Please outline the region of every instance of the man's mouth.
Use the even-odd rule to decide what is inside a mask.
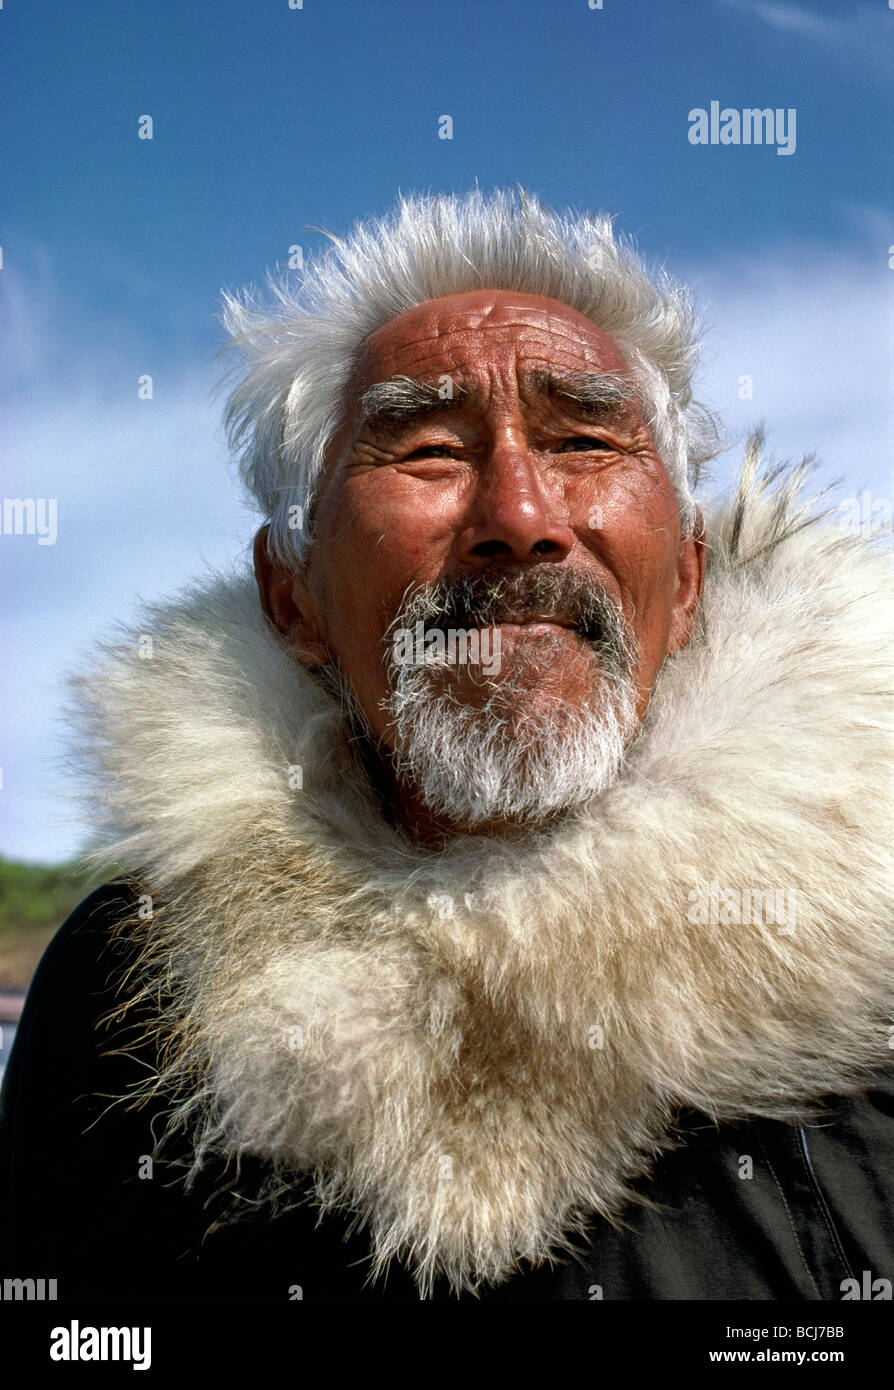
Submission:
[[[561,615],[538,613],[506,613],[487,616],[486,620],[477,618],[470,621],[470,626],[505,627],[524,627],[533,629],[560,628],[571,632],[585,641],[593,643],[601,642],[603,638],[602,626],[597,622],[589,623],[579,623]]]
[[[486,625],[495,627],[504,626],[543,626],[548,625],[561,627],[569,629],[574,626],[569,620],[549,615],[508,615],[491,618]]]
[[[614,605],[607,594],[581,576],[551,570],[522,575],[473,576],[436,586],[429,603],[411,604],[402,625],[409,626],[415,618],[442,628],[506,630],[506,639],[512,641],[513,628],[531,638],[553,636],[559,631],[571,633],[603,659],[606,644],[614,635]]]

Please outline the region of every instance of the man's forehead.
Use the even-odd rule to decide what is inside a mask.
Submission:
[[[624,373],[628,370],[624,354],[610,335],[572,307],[547,297],[500,290],[482,290],[435,299],[416,306],[388,322],[368,337],[354,378],[360,388],[398,373],[413,375],[463,366],[468,371],[498,361],[577,367]]]

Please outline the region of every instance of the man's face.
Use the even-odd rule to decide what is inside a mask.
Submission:
[[[265,608],[305,662],[335,661],[349,682],[372,730],[391,748],[395,731],[388,707],[387,635],[408,588],[474,576],[523,576],[545,567],[596,585],[615,604],[635,642],[636,718],[642,719],[660,663],[690,637],[702,581],[703,547],[691,539],[682,542],[674,488],[635,401],[609,389],[599,401],[599,376],[629,379],[628,365],[612,338],[575,310],[545,297],[484,289],[429,301],[392,320],[368,338],[350,385],[346,417],[330,447],[314,510],[314,546],[297,576],[259,559],[259,577]],[[527,708],[575,709],[593,695],[592,649],[557,612],[547,622],[527,612],[500,624],[501,676]],[[428,386],[431,408],[395,410],[393,396],[368,389],[398,377]],[[474,702],[481,699],[481,672],[452,672],[454,699]]]

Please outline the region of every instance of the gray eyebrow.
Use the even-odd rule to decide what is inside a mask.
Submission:
[[[445,393],[445,382],[435,385],[405,376],[396,376],[370,386],[360,398],[361,424],[384,427],[403,425],[441,411],[457,407],[468,394],[457,382],[449,381],[449,395]]]
[[[400,375],[370,386],[360,398],[361,425],[386,428],[402,426],[457,407],[475,395],[449,378],[449,395],[444,393],[444,379],[437,385]],[[524,383],[536,392],[568,401],[590,419],[607,419],[634,396],[634,388],[628,380],[614,373],[600,372],[538,369],[526,374]]]
[[[568,401],[582,413],[593,419],[605,419],[618,411],[634,397],[635,391],[633,384],[625,378],[614,373],[549,369],[533,371],[528,376],[527,380],[534,389],[542,394]]]

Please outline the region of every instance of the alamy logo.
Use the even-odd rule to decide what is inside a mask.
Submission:
[[[879,1278],[873,1279],[871,1270],[862,1270],[862,1284],[855,1278],[851,1277],[842,1281],[840,1285],[842,1296],[842,1301],[892,1301],[892,1282],[885,1278]]]
[[[393,633],[393,659],[396,665],[424,666],[429,665],[480,665],[486,675],[498,675],[501,668],[501,634],[499,628],[491,627],[480,629],[426,629],[421,619],[413,629],[399,628]]]
[[[37,535],[39,545],[55,545],[57,537],[57,498],[3,498],[2,503],[2,535]]]
[[[82,1326],[74,1319],[68,1327],[58,1326],[51,1330],[50,1356],[53,1361],[131,1361],[134,1371],[148,1370],[151,1365],[151,1328],[107,1327]]]
[[[891,500],[885,497],[874,497],[868,489],[863,489],[858,496],[844,499],[836,508],[839,515],[839,528],[846,533],[861,533],[867,536],[878,534],[891,534],[894,529],[894,511]]]
[[[691,145],[776,145],[776,155],[792,155],[796,149],[796,108],[742,108],[721,108],[720,101],[710,101],[709,108],[694,108],[688,113],[689,127],[688,138]]]
[[[686,919],[694,925],[775,925],[780,936],[792,934],[795,928],[797,913],[797,893],[795,889],[775,888],[721,888],[716,879],[707,889],[695,889],[688,892],[689,905]]]
[[[3,1278],[0,1284],[1,1295],[3,1301],[57,1301],[57,1278],[46,1279],[42,1278]]]

